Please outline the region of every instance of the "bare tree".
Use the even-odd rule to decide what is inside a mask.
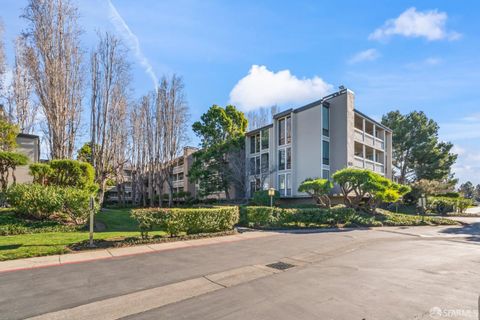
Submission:
[[[275,114],[279,112],[279,109],[277,105],[274,105],[269,108],[267,107],[261,108],[247,112],[246,116],[248,120],[248,128],[249,130],[253,130],[264,126],[270,123],[271,123],[272,119]]]
[[[0,96],[4,90],[4,77],[6,70],[6,60],[4,48],[3,35],[3,30],[4,32],[2,20],[0,18]]]
[[[126,59],[126,50],[121,41],[109,33],[99,36],[99,42],[91,57],[91,142],[92,156],[96,180],[100,187],[99,194],[99,202],[103,203],[107,180],[113,177],[117,177],[125,162],[125,152],[127,135],[126,126],[128,88],[130,80],[130,67]]]
[[[17,124],[21,133],[32,133],[34,129],[38,111],[38,104],[34,103],[32,95],[33,91],[33,83],[26,64],[26,52],[25,39],[22,37],[18,37],[15,42],[15,61],[13,73],[13,80],[9,88],[7,95],[7,114],[10,121]]]
[[[72,158],[75,147],[75,141],[80,121],[84,73],[82,67],[82,52],[80,46],[80,29],[77,24],[78,16],[77,10],[69,0],[29,0],[23,16],[29,23],[29,27],[24,33],[27,47],[26,52],[26,58],[28,70],[33,80],[34,88],[46,119],[46,132],[49,144],[51,158]]]
[[[182,79],[174,74],[169,81],[166,77],[162,78],[158,91],[157,98],[157,117],[159,114],[160,122],[156,125],[161,128],[162,141],[161,160],[162,175],[166,180],[169,190],[169,206],[172,206],[174,189],[173,180],[174,161],[179,157],[187,137],[186,133],[187,131],[188,111],[184,91],[184,85]]]

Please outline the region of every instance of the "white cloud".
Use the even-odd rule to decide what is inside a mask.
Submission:
[[[428,57],[430,58],[425,59],[425,64],[430,65],[437,65],[441,63],[442,61],[442,59],[433,57]]]
[[[351,64],[353,64],[365,61],[371,61],[375,60],[380,57],[380,53],[376,49],[372,48],[357,53],[347,61]]]
[[[407,37],[424,37],[429,41],[445,39],[452,40],[456,40],[460,38],[462,34],[452,31],[447,31],[445,25],[448,17],[445,12],[440,12],[437,10],[418,11],[413,6],[405,11],[396,18],[387,20],[382,27],[379,28],[369,35],[369,39],[378,40],[382,40],[394,35],[399,35]]]
[[[230,103],[245,111],[249,111],[258,108],[275,105],[298,104],[316,100],[321,98],[333,90],[333,86],[317,76],[310,78],[299,79],[288,70],[283,70],[276,72],[268,70],[266,66],[252,65],[249,71],[248,75],[239,80],[230,93]]]
[[[118,32],[120,32],[127,42],[128,46],[133,50],[135,56],[140,64],[144,69],[147,74],[151,79],[155,90],[158,88],[158,79],[154,71],[152,66],[146,57],[143,53],[138,38],[131,30],[119,13],[111,1],[112,0],[107,0],[109,5],[110,13],[110,18]]]

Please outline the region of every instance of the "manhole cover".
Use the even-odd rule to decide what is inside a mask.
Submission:
[[[268,267],[280,270],[285,270],[290,268],[295,267],[295,265],[283,262],[278,262],[274,263],[266,265]]]

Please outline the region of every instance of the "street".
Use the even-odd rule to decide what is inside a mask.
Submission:
[[[0,273],[0,319],[22,319],[36,316],[40,319],[256,319],[478,319],[478,302],[480,291],[480,218],[463,218],[471,224],[457,227],[405,227],[325,231],[281,232],[259,238],[123,257],[58,266]],[[287,263],[287,269],[279,270],[265,266],[280,261]]]

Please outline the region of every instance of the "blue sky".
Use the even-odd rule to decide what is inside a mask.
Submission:
[[[123,37],[130,48],[133,65],[134,87],[133,97],[138,97],[154,87],[154,79],[166,74],[176,73],[184,77],[192,123],[213,103],[223,105],[232,102],[246,110],[277,104],[283,107],[294,107],[318,98],[344,84],[356,93],[356,107],[375,118],[393,109],[402,111],[421,110],[441,124],[441,139],[453,142],[459,159],[455,167],[456,176],[462,181],[469,180],[480,184],[480,35],[480,23],[476,14],[480,9],[480,3],[473,1],[341,1],[293,1],[289,2],[267,1],[137,1],[77,0],[84,32],[82,39],[83,45],[88,51],[96,41],[95,30],[110,30]],[[15,36],[25,27],[25,23],[19,16],[26,1],[1,0],[1,17],[5,26],[5,41],[9,58],[12,63],[12,43]]]

